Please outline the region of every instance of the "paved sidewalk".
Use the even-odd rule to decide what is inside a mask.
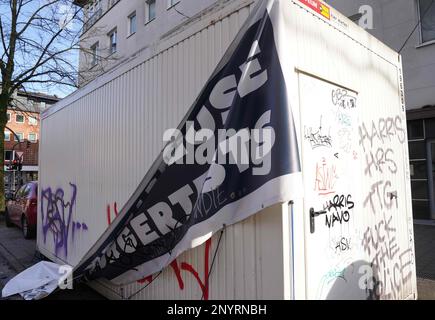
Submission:
[[[416,259],[417,277],[422,279],[431,280],[435,280],[435,225],[425,224],[414,224],[415,241]]]
[[[416,259],[416,265],[418,281],[418,290],[419,300],[435,300],[435,223],[431,222],[416,222],[414,225]]]
[[[16,228],[7,228],[4,223],[4,216],[0,214],[0,253],[9,263],[16,270],[20,272],[38,262],[40,260],[35,256],[36,250],[36,240],[28,240],[24,239],[20,229]]]
[[[6,283],[17,274],[40,261],[39,255],[36,254],[36,240],[25,240],[19,228],[6,228],[4,221],[4,216],[0,213],[0,292]],[[75,286],[74,290],[59,291],[45,299],[49,300],[105,300],[105,298],[100,295],[86,285]],[[6,300],[22,300],[18,295]]]

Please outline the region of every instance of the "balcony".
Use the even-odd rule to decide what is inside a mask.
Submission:
[[[83,33],[87,32],[97,21],[102,15],[103,11],[102,8],[100,8],[91,15],[84,24],[83,27]]]
[[[107,1],[105,6],[107,6],[104,11],[102,7],[101,7],[92,14],[85,22],[83,26],[83,33],[87,32],[99,19],[102,15],[108,11],[119,2],[121,1],[119,0],[109,0]],[[87,1],[82,1],[83,4],[87,3]],[[74,2],[78,5],[78,1]]]
[[[119,2],[121,0],[109,0],[109,9]]]

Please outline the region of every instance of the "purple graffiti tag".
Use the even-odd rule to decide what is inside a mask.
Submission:
[[[72,195],[68,202],[65,198],[65,193],[63,189],[59,188],[54,192],[50,187],[42,191],[41,200],[42,227],[44,238],[44,243],[46,243],[48,234],[52,234],[55,250],[55,254],[57,257],[62,249],[65,257],[68,257],[68,243],[71,230],[72,232],[72,239],[74,240],[75,233],[81,230],[86,232],[88,228],[86,224],[73,221],[73,212],[76,202],[77,190],[77,186],[71,183]]]

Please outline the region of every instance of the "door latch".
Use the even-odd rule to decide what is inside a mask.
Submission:
[[[327,211],[320,211],[316,212],[314,208],[311,208],[310,211],[310,230],[311,234],[315,233],[315,218],[320,216],[323,215],[327,214]]]

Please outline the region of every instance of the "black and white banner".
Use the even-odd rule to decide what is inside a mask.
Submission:
[[[291,200],[300,171],[300,160],[295,127],[283,73],[275,41],[273,20],[269,14],[268,5],[275,1],[264,1],[254,11],[219,65],[186,117],[178,128],[165,133],[166,146],[161,155],[113,224],[74,270],[74,276],[83,275],[88,280],[104,277],[118,284],[128,284],[160,271],[167,266],[180,254],[203,243],[224,226],[237,223],[275,204]]]

